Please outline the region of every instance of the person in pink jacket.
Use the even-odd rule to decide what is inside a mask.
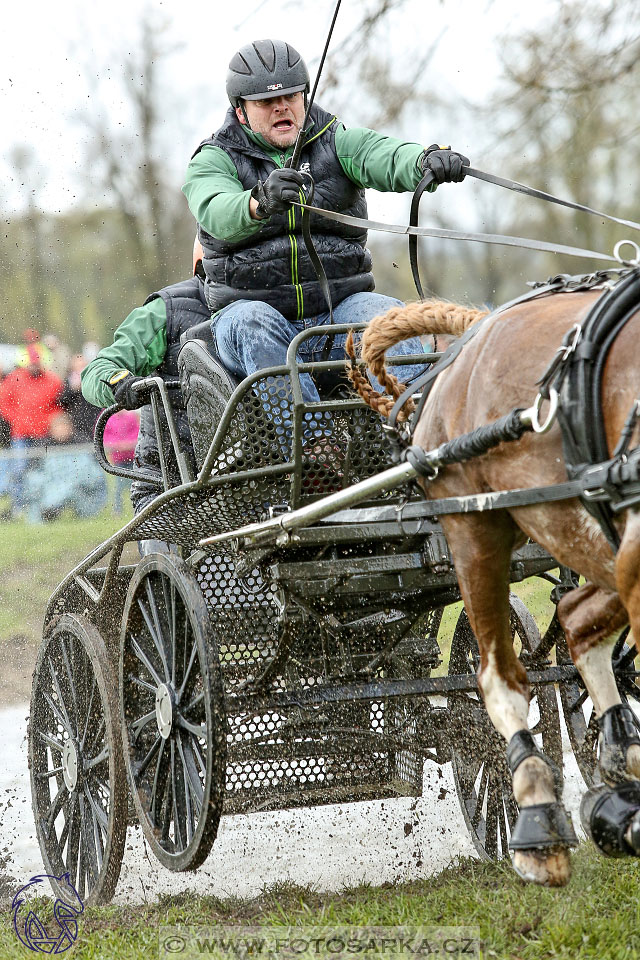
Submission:
[[[133,465],[135,449],[139,430],[139,415],[137,411],[123,409],[109,418],[104,431],[104,444],[108,459],[115,465],[131,469]],[[113,505],[114,511],[118,516],[122,511],[122,492],[130,486],[131,481],[117,476]]]

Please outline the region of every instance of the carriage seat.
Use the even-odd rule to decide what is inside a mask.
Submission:
[[[243,379],[225,368],[216,352],[210,319],[192,327],[181,336],[178,369],[197,465],[202,466],[219,422],[235,389]]]
[[[216,351],[215,341],[209,319],[192,327],[181,336],[178,368],[182,392],[187,412],[196,460],[199,467],[203,463],[213,438],[232,394],[243,378],[230,371],[225,367]],[[333,370],[319,372],[314,378],[321,398],[326,400],[344,398],[351,395],[344,376]]]

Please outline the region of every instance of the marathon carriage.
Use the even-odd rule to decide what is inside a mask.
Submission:
[[[153,853],[171,871],[196,869],[211,851],[221,815],[311,805],[421,795],[424,763],[451,764],[463,815],[480,856],[504,856],[517,812],[503,742],[490,723],[476,686],[477,646],[463,609],[452,629],[440,629],[445,608],[459,600],[458,585],[434,506],[409,484],[386,491],[376,478],[392,458],[382,421],[347,387],[343,360],[304,365],[295,359],[301,340],[325,331],[309,328],[291,344],[286,365],[236,381],[214,356],[207,323],[189,332],[179,356],[180,384],[150,378],[156,430],[165,439],[161,473],[148,477],[159,493],[150,505],[76,567],[58,586],[46,610],[43,641],[34,674],[29,741],[32,799],[38,838],[47,874],[68,873],[83,901],[106,902],[116,890],[128,821],[137,820]],[[566,725],[583,776],[588,783],[595,765],[596,729],[580,679],[570,660],[555,616],[543,638],[521,599],[511,596],[511,630],[532,684],[531,727],[545,753],[563,768],[557,683]],[[554,602],[573,581],[543,550],[531,542],[512,556],[511,579],[545,578]],[[283,521],[293,510],[318,508],[339,488],[347,506],[289,531]],[[627,696],[637,697],[633,651],[622,636],[615,650],[616,675]],[[168,396],[180,388],[192,431],[193,450],[181,450]],[[134,564],[122,562],[125,545],[144,540],[165,541],[171,551],[151,553]],[[310,434],[327,439],[341,466],[338,471],[308,455]],[[319,403],[303,404],[299,374],[311,371],[321,393]],[[117,406],[102,413],[96,430],[99,448],[107,419]],[[255,533],[241,531],[248,523],[272,519]],[[433,363],[438,353],[396,361]],[[101,449],[101,464],[113,474],[131,475],[108,464]],[[349,503],[350,488],[369,480],[370,492],[360,486]],[[171,459],[181,479],[172,482]],[[207,541],[237,531],[230,539]]]

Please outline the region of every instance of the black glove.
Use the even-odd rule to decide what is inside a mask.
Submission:
[[[436,143],[426,149],[421,159],[423,174],[430,170],[434,175],[437,183],[452,182],[461,182],[465,177],[465,171],[462,166],[468,166],[470,162],[467,157],[448,148],[440,148]]]
[[[115,402],[128,410],[135,410],[145,405],[149,399],[149,395],[147,390],[141,391],[135,391],[131,388],[145,378],[133,375],[127,371],[120,370],[110,378],[107,382],[112,389]]]
[[[258,219],[265,219],[275,213],[283,213],[291,201],[299,201],[299,191],[305,184],[303,176],[297,171],[287,168],[279,168],[274,170],[264,182],[258,181],[251,191],[251,196],[258,201],[257,213]]]

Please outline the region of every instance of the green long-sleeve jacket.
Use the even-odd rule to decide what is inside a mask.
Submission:
[[[189,162],[185,183],[182,188],[192,213],[207,233],[221,240],[235,242],[243,240],[260,230],[265,221],[254,220],[249,213],[250,191],[243,188],[231,158],[219,147],[207,145]],[[387,136],[366,128],[347,128],[340,123],[336,126],[335,141],[337,156],[346,176],[361,188],[370,188],[386,192],[413,191],[423,176],[419,161],[425,149],[422,145]],[[261,135],[245,130],[245,134],[265,151],[277,166],[283,167],[293,152],[293,145],[284,153],[268,144]]]
[[[81,377],[83,395],[87,401],[100,407],[107,407],[114,403],[113,391],[107,382],[117,371],[126,370],[137,376],[148,376],[163,362],[167,350],[166,307],[161,297],[157,297],[146,305],[135,308],[116,330],[113,343],[102,349],[83,371]]]

